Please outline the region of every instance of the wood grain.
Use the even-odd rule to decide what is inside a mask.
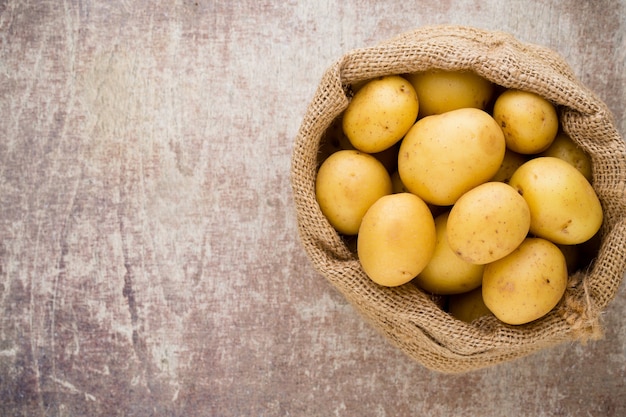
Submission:
[[[10,1],[0,2],[0,394],[0,414],[8,416],[209,416],[284,416],[523,415],[614,416],[626,414],[626,297],[623,287],[605,315],[606,338],[586,345],[561,346],[520,361],[471,374],[450,377],[432,373],[411,362],[374,332],[310,266],[298,242],[289,184],[291,146],[301,118],[324,69],[347,50],[376,43],[413,27],[436,23],[457,23],[509,31],[521,39],[554,48],[566,58],[578,76],[610,106],[622,135],[626,132],[625,1],[500,1],[342,2],[327,0],[313,4],[263,1]]]

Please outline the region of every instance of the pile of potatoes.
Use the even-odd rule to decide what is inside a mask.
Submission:
[[[373,281],[382,286],[396,286],[412,283],[442,301],[442,307],[459,319],[469,322],[482,315],[493,314],[504,323],[515,325],[527,323],[544,316],[558,304],[565,291],[569,274],[582,267],[592,258],[603,217],[601,204],[591,184],[591,159],[560,128],[557,110],[551,102],[532,92],[502,88],[472,72],[431,70],[426,72],[378,77],[353,86],[353,95],[347,108],[324,135],[320,151],[320,164],[316,179],[316,197],[322,212],[331,224],[354,248],[364,271]]]

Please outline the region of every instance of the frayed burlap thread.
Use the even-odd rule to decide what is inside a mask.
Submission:
[[[333,63],[324,74],[304,117],[294,144],[291,172],[291,181],[300,240],[312,264],[372,325],[409,356],[428,368],[445,373],[466,372],[513,360],[562,342],[587,340],[600,337],[602,333],[600,319],[603,310],[615,296],[626,269],[626,147],[615,126],[611,113],[603,102],[577,80],[569,66],[558,54],[544,47],[520,42],[508,33],[458,26],[431,26],[408,32],[375,46],[352,51]],[[380,287],[365,275],[354,253],[321,213],[315,197],[315,182],[320,146],[324,133],[349,104],[351,85],[378,76],[416,72],[430,69],[471,70],[501,86],[534,92],[548,99],[557,106],[564,131],[591,156],[593,164],[593,185],[603,205],[604,215],[599,254],[586,270],[572,275],[565,295],[557,307],[543,318],[522,326],[505,325],[493,317],[483,317],[470,324],[455,319],[441,309],[432,297],[410,284],[394,288]]]

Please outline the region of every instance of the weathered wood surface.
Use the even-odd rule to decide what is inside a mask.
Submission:
[[[361,0],[352,2],[190,1],[0,1],[0,416],[288,416],[521,415],[626,416],[626,294],[623,287],[605,314],[606,338],[586,345],[564,345],[512,363],[465,375],[447,376],[432,373],[410,361],[372,330],[310,266],[298,242],[289,186],[290,149],[301,118],[324,69],[345,52],[429,23],[457,23],[512,32],[519,39],[552,47],[564,56],[578,76],[610,106],[622,135],[626,132],[626,1],[462,1],[384,2]]]

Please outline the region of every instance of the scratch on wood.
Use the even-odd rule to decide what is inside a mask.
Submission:
[[[93,395],[83,391],[79,390],[76,386],[71,383],[67,381],[62,380],[55,377],[51,377],[50,379],[54,382],[58,384],[69,391],[74,394],[80,394],[84,395],[85,399],[88,400],[93,401],[97,401],[96,397]]]
[[[132,340],[136,350],[138,343],[138,334],[137,330],[138,316],[136,302],[133,287],[133,282],[131,270],[132,267],[125,249],[124,252],[124,265],[126,272],[124,278],[123,296],[127,299],[127,301],[131,318],[131,322],[133,327]],[[119,225],[122,231],[124,227],[122,220]],[[126,248],[126,240],[123,236],[122,239]]]
[[[146,348],[139,335],[139,317],[138,308],[133,285],[133,268],[131,260],[126,221],[122,208],[128,201],[128,197],[124,189],[124,184],[127,179],[126,176],[127,166],[122,166],[120,175],[122,175],[120,193],[120,207],[118,210],[118,218],[120,233],[122,244],[123,262],[125,270],[124,281],[124,286],[122,292],[123,296],[127,299],[132,328],[132,340],[134,351],[141,363],[146,364],[147,355],[146,354]]]

